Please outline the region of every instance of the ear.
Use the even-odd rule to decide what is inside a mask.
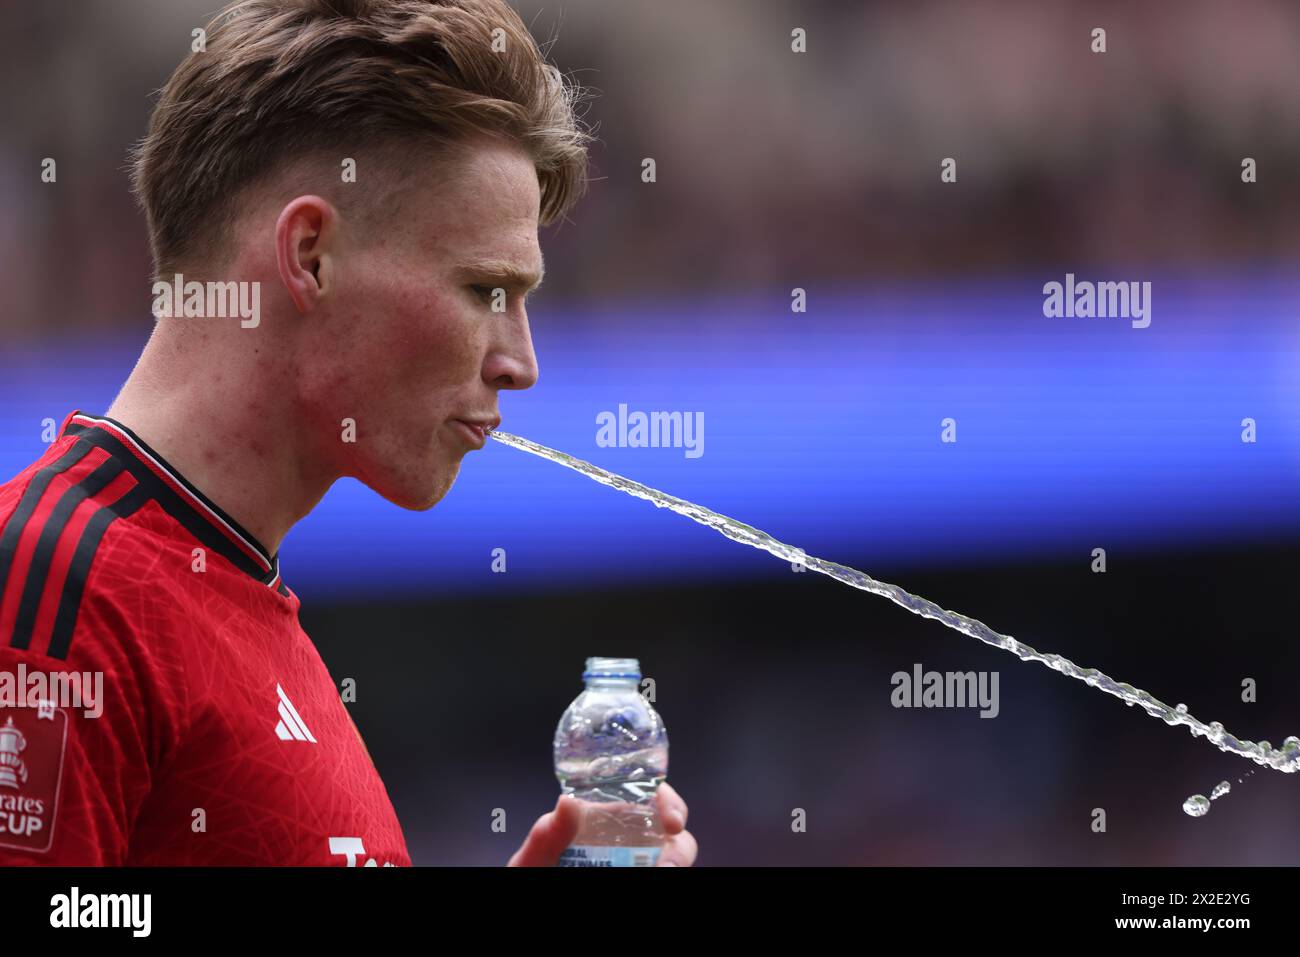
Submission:
[[[278,268],[281,280],[300,313],[308,312],[330,293],[333,274],[333,257],[337,254],[338,214],[328,201],[314,194],[296,197],[284,207],[276,223],[275,244]]]

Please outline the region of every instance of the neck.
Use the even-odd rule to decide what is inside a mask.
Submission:
[[[289,380],[241,342],[226,350],[220,338],[194,330],[164,330],[158,328],[107,415],[129,428],[259,541],[274,556],[291,527],[312,510],[339,476],[327,463],[316,458],[295,407]]]

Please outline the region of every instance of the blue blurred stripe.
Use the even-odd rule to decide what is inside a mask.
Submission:
[[[1295,538],[1299,528],[1300,419],[1297,400],[1300,282],[1269,270],[1207,276],[1087,275],[1079,279],[1153,279],[1153,324],[1136,330],[1124,319],[1047,319],[1041,313],[1043,281],[1063,279],[1063,272],[1021,279],[920,284],[810,292],[808,313],[790,314],[787,293],[722,301],[684,300],[576,312],[541,303],[530,314],[542,375],[535,390],[502,395],[503,428],[751,523],[825,558],[857,562],[885,578],[901,566],[1073,555],[1086,564],[1091,548],[1106,547],[1113,563],[1130,550]],[[459,481],[441,505],[425,514],[404,513],[351,481],[341,482],[290,536],[281,553],[285,580],[308,599],[368,593],[437,594],[558,586],[585,587],[644,578],[654,582],[789,574],[781,563],[534,457],[494,444],[466,458]],[[9,350],[0,391],[0,470],[11,475],[40,453],[40,420],[78,408],[102,413],[129,371],[147,328],[120,340]],[[704,412],[704,455],[692,460],[679,449],[598,448],[596,415],[622,403],[633,410]],[[957,419],[958,443],[940,443],[940,420]],[[1258,421],[1258,443],[1240,441],[1242,418]],[[508,572],[493,574],[491,550],[505,548]]]

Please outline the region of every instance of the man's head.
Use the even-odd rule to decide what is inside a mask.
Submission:
[[[428,508],[445,494],[475,436],[457,421],[495,419],[498,390],[528,388],[538,377],[523,299],[542,276],[537,227],[561,218],[585,188],[586,137],[574,115],[575,90],[546,62],[518,16],[501,0],[245,0],[232,4],[209,24],[204,51],[191,53],[164,88],[148,133],[134,157],[134,184],[148,218],[157,276],[167,279],[260,281],[263,321],[253,330],[215,320],[163,319],[156,334],[170,338],[169,350],[203,350],[239,365],[244,385],[264,403],[269,382],[300,424],[310,468],[354,476],[405,508]],[[239,402],[239,381],[224,386]]]

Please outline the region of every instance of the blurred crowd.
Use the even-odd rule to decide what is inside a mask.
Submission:
[[[567,222],[543,234],[549,272],[544,299],[554,302],[729,293],[891,278],[1005,272],[1048,261],[1077,268],[1113,261],[1176,265],[1286,258],[1300,249],[1295,170],[1300,151],[1300,12],[1290,0],[1038,4],[949,0],[902,4],[768,0],[519,0],[518,9],[557,64],[591,92],[584,115],[597,131],[591,194]],[[0,341],[148,322],[150,265],[143,221],[127,189],[126,150],[145,132],[151,97],[190,47],[190,30],[205,23],[218,0],[51,0],[8,6],[0,51],[9,79],[0,86],[0,281],[5,289]],[[1243,186],[1239,170],[1246,155],[1257,159],[1259,183]],[[41,160],[57,159],[58,183],[41,183]],[[956,159],[957,183],[940,183],[940,162]],[[642,182],[642,160],[656,160],[656,183]],[[806,53],[791,51],[794,29],[806,30]],[[1095,27],[1106,29],[1106,53],[1093,53]]]

